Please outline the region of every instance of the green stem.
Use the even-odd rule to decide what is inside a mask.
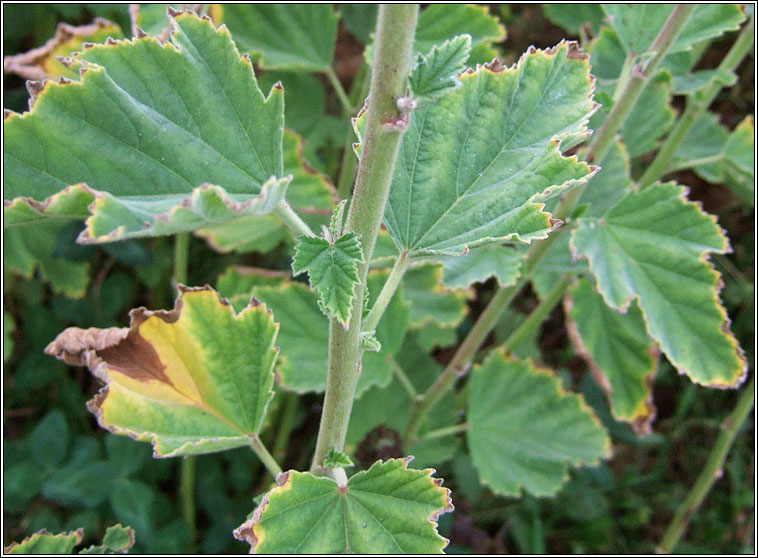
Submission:
[[[273,454],[278,462],[283,462],[286,456],[290,437],[294,424],[294,420],[297,410],[299,401],[296,393],[292,392],[283,392],[284,401],[283,403],[284,407],[279,422],[277,435],[274,442],[273,450]]]
[[[321,465],[326,454],[332,448],[342,451],[360,370],[361,350],[360,346],[361,316],[369,264],[379,230],[402,137],[408,125],[408,115],[400,113],[396,101],[405,93],[411,64],[412,48],[419,5],[383,4],[379,9],[374,60],[364,142],[355,188],[345,230],[355,232],[360,236],[365,260],[357,267],[360,281],[356,288],[350,323],[346,331],[336,319],[330,320],[327,384],[319,432],[311,472],[318,474],[327,473]]]
[[[572,274],[567,274],[557,283],[556,283],[546,296],[534,309],[525,320],[521,323],[517,329],[512,332],[502,345],[507,350],[513,350],[531,336],[555,307],[562,299],[564,294],[571,282],[572,278]]]
[[[174,280],[176,284],[186,284],[188,280],[189,241],[191,236],[187,232],[178,234],[175,237],[174,254]]]
[[[686,498],[679,507],[674,517],[668,527],[657,550],[658,553],[671,553],[686,530],[692,516],[696,513],[715,481],[722,476],[724,463],[736,436],[739,432],[753,407],[755,380],[754,375],[743,389],[734,410],[722,424],[722,429],[696,482]]]
[[[249,439],[249,445],[270,473],[274,478],[283,471],[276,460],[257,436],[251,436]]]
[[[371,332],[375,330],[382,316],[385,311],[410,264],[410,260],[407,256],[407,252],[403,252],[397,257],[394,265],[385,283],[367,317],[362,327],[363,331]]]
[[[417,439],[418,431],[430,410],[448,390],[452,389],[458,377],[465,375],[476,353],[498,321],[513,297],[524,285],[531,273],[554,242],[569,227],[564,227],[552,233],[548,238],[537,243],[528,252],[526,264],[526,273],[516,285],[499,289],[461,345],[450,363],[437,380],[419,399],[411,415],[403,437],[404,447],[410,447]],[[585,160],[589,162],[601,160],[614,140],[615,136],[636,103],[644,86],[695,9],[695,5],[677,5],[643,59],[649,59],[648,63],[635,65],[632,75],[611,112],[595,135],[585,155]],[[586,183],[571,190],[561,200],[553,213],[557,219],[565,220],[570,216],[586,187]]]
[[[392,368],[396,376],[405,389],[412,401],[416,401],[418,394],[414,386],[405,372],[397,361],[392,357],[388,357],[388,361]]]
[[[461,433],[467,431],[470,427],[470,423],[463,423],[452,426],[441,428],[424,433],[422,438],[425,440],[440,438]]]
[[[744,58],[751,50],[754,40],[754,19],[752,15],[737,39],[719,65],[718,70],[711,78],[703,90],[689,97],[686,109],[657,153],[655,158],[640,178],[640,185],[644,188],[653,183],[669,171],[670,162],[689,131],[700,116],[709,106],[723,87],[721,76],[736,69]]]
[[[296,236],[316,236],[311,229],[308,224],[303,221],[291,207],[287,202],[283,200],[277,206],[274,212],[290,230],[294,232]]]
[[[614,102],[618,100],[621,94],[624,90],[631,76],[637,56],[634,52],[627,53],[627,55],[614,91],[613,98]]]
[[[341,103],[345,114],[352,115],[354,111],[354,109],[338,77],[331,66],[326,71],[327,76]]]

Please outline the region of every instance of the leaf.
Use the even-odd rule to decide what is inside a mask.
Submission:
[[[68,226],[67,222],[45,221],[41,222],[33,222],[26,226],[11,227],[5,228],[4,257],[4,268],[28,279],[32,278],[37,270],[45,281],[49,282],[54,292],[64,294],[71,298],[80,298],[85,295],[89,281],[89,262],[74,261],[56,254],[56,240]]]
[[[573,157],[563,158],[559,148],[560,140],[586,134],[587,120],[593,109],[592,88],[587,57],[575,44],[565,42],[547,51],[531,49],[514,68],[506,69],[495,63],[461,75],[463,85],[428,107],[415,110],[410,117],[409,128],[404,137],[384,217],[385,224],[399,249],[408,251],[410,256],[461,254],[468,248],[510,240],[529,241],[546,237],[554,223],[541,202],[570,186],[584,182],[591,174],[592,168]],[[360,139],[366,116],[356,120],[356,129]]]
[[[331,5],[325,4],[268,4],[224,4],[222,18],[240,49],[247,52],[261,54],[257,62],[262,68],[273,69],[294,69],[318,72],[326,71],[331,65],[336,41],[338,16]]]
[[[643,53],[647,51],[662,28],[674,8],[675,4],[646,4],[642,5],[620,4],[602,4],[603,8],[608,15],[607,19],[617,31],[627,52]],[[700,41],[717,37],[728,31],[736,30],[745,18],[744,10],[738,4],[699,4],[669,49],[669,54],[687,50]]]
[[[4,120],[5,197],[18,198],[5,208],[6,226],[49,215],[81,219],[91,213],[79,241],[94,242],[195,230],[245,215],[260,215],[270,212],[283,197],[288,183],[282,168],[283,91],[275,87],[266,99],[256,84],[251,62],[240,56],[226,28],[215,29],[210,21],[185,12],[172,18],[176,29],[170,43],[162,44],[152,36],[94,46],[74,56],[73,66],[81,68],[80,82],[44,82],[31,111],[22,115],[12,113]]]
[[[277,328],[265,306],[253,301],[238,314],[209,287],[192,289],[180,286],[181,292],[173,310],[151,312],[141,308],[132,310],[130,328],[88,329],[68,328],[45,351],[71,364],[88,366],[94,375],[106,384],[88,404],[88,409],[95,414],[101,426],[116,434],[126,434],[140,441],[152,440],[155,457],[208,453],[246,445],[258,435],[268,403],[272,396],[273,368],[277,353],[274,344]]]
[[[425,55],[418,55],[412,73],[409,79],[409,84],[414,96],[420,99],[431,100],[461,86],[461,82],[458,76],[465,68],[465,63],[469,56],[471,48],[471,37],[467,35],[460,35],[440,45],[436,45]]]
[[[359,281],[357,265],[363,262],[363,253],[358,236],[354,233],[348,233],[330,242],[325,238],[303,236],[298,239],[292,264],[293,274],[296,276],[307,271],[310,284],[319,294],[319,304],[326,315],[334,315],[346,330],[350,321],[356,285]]]
[[[130,527],[124,527],[120,523],[107,528],[106,532],[103,539],[103,544],[98,546],[91,546],[80,551],[79,554],[126,554],[133,546],[135,542],[135,535],[134,530]]]
[[[353,36],[358,39],[364,44],[368,44],[375,30],[378,13],[378,5],[372,4],[340,4],[339,9],[342,21]]]
[[[669,360],[680,372],[689,376],[694,382],[713,387],[734,387],[744,379],[747,365],[742,351],[730,331],[727,315],[718,298],[720,276],[705,259],[710,252],[723,253],[729,250],[728,241],[713,216],[704,213],[698,205],[686,199],[686,189],[670,182],[627,193],[602,219],[583,219],[580,226],[572,232],[571,245],[574,255],[588,259],[591,271],[596,277],[599,292],[610,307],[625,312],[632,300],[637,299],[651,337],[658,342]]]
[[[725,159],[724,163],[726,179],[726,183],[735,194],[752,206],[754,205],[755,182],[754,177],[755,129],[753,115],[748,115],[735,129],[730,136],[725,147]]]
[[[87,508],[93,508],[106,501],[113,491],[118,471],[114,465],[106,461],[98,460],[83,462],[77,459],[73,459],[68,464],[57,471],[49,478],[42,488],[42,495],[47,499],[65,506],[75,506]]]
[[[334,209],[336,195],[334,187],[328,177],[312,169],[303,156],[303,137],[292,131],[285,128],[283,137],[284,163],[284,174],[293,176],[286,194],[289,202],[300,215],[314,230],[326,222],[328,214]],[[206,239],[215,250],[224,253],[232,251],[241,252],[269,252],[290,236],[289,230],[273,214],[259,217],[253,216],[240,217],[217,226],[197,230],[196,234]]]
[[[3,549],[5,553],[22,555],[27,554],[71,554],[75,546],[81,543],[83,536],[83,531],[80,529],[66,533],[52,534],[43,529],[26,538],[20,543],[13,543]]]
[[[280,326],[277,340],[280,350],[277,368],[277,378],[280,384],[287,389],[299,392],[323,392],[326,386],[328,335],[328,320],[318,308],[319,295],[301,283],[281,282],[277,285],[261,286],[261,281],[272,280],[268,278],[259,279],[254,272],[247,275],[247,282],[237,279],[240,290],[232,299],[233,303],[247,304],[253,296],[273,311]],[[392,369],[386,358],[395,354],[402,344],[408,324],[409,310],[401,287],[395,294],[377,328],[376,336],[382,347],[381,352],[366,352],[363,356],[361,373],[356,390],[356,398],[360,397],[371,385],[388,385],[392,376]],[[369,303],[373,303],[387,278],[389,272],[376,270],[368,274]],[[226,296],[232,296],[233,285],[231,276],[218,285]]]
[[[658,355],[655,343],[650,340],[647,334],[643,317],[637,305],[632,305],[625,315],[608,307],[589,281],[583,278],[564,300],[567,318],[567,330],[577,353],[588,363],[594,379],[605,390],[615,419],[630,422],[639,436],[652,433],[651,424],[656,414],[652,394],[652,383],[658,364]]]
[[[443,279],[443,266],[434,262],[424,262],[419,265],[415,265],[409,268],[402,281],[405,299],[411,304],[411,327],[418,328],[432,322],[440,326],[456,326],[461,322],[468,312],[466,301],[473,296],[473,292],[467,289],[445,287]]]
[[[78,74],[61,63],[56,57],[66,57],[77,51],[81,51],[85,43],[103,43],[109,38],[118,39],[123,38],[123,34],[119,26],[102,18],[96,18],[93,23],[81,26],[73,26],[62,22],[58,24],[54,37],[49,40],[42,46],[21,54],[3,57],[4,73],[14,73],[25,79],[34,80],[56,79],[62,76],[71,79],[77,78]]]
[[[556,25],[560,26],[573,35],[578,36],[581,28],[583,24],[588,23],[591,31],[597,33],[603,22],[605,15],[602,7],[597,4],[589,4],[580,3],[576,4],[545,4],[541,7],[546,18]]]
[[[521,488],[537,496],[554,496],[567,479],[569,466],[597,463],[600,458],[610,457],[610,441],[600,422],[580,395],[563,391],[558,378],[552,371],[536,367],[529,361],[510,360],[502,350],[496,350],[480,366],[475,366],[471,374],[467,416],[470,426],[467,435],[471,456],[482,482],[499,494],[518,496]]]
[[[288,72],[275,70],[269,71],[258,77],[258,83],[262,90],[270,90],[278,81],[283,85],[286,111],[285,116],[285,142],[286,142],[286,130],[292,130],[306,137],[314,131],[327,114],[326,99],[326,88],[322,82],[317,76],[308,73],[292,71]],[[285,143],[285,160],[287,147]]]
[[[69,447],[71,436],[69,428],[63,413],[56,409],[47,413],[43,419],[39,421],[30,434],[27,442],[29,451],[39,467],[49,470],[53,469],[64,460]]]
[[[327,469],[331,468],[346,467],[353,467],[354,464],[348,455],[333,448],[328,451],[323,463],[323,467]]]
[[[443,256],[442,261],[444,266],[443,279],[444,284],[450,287],[466,288],[475,283],[481,283],[487,281],[490,277],[494,277],[500,287],[514,285],[521,274],[521,263],[524,256],[512,249],[504,246],[488,246],[472,250],[467,254],[460,256]]]
[[[313,553],[322,554],[355,553],[360,554],[399,553],[422,554],[441,553],[448,542],[437,533],[437,517],[453,509],[449,490],[441,486],[442,481],[432,477],[433,469],[417,470],[407,468],[410,458],[376,462],[369,470],[357,473],[350,478],[344,488],[331,479],[291,470],[276,477],[279,486],[268,493],[251,518],[234,532],[235,538],[249,542],[254,553]]]

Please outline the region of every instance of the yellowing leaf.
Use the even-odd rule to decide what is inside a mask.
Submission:
[[[103,427],[117,434],[125,434],[142,441],[152,440],[156,457],[163,457],[214,452],[250,444],[257,438],[268,403],[272,397],[273,367],[279,350],[273,347],[278,327],[265,306],[253,301],[238,314],[209,287],[193,288],[180,287],[181,291],[173,310],[151,312],[141,308],[132,311],[130,328],[89,329],[69,328],[47,347],[46,352],[72,364],[85,365],[106,384],[87,405]]]

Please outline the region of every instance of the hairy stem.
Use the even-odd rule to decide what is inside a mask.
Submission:
[[[360,346],[361,314],[369,265],[379,230],[403,133],[407,127],[408,115],[399,113],[396,100],[405,93],[411,64],[412,48],[419,5],[386,4],[379,7],[374,59],[363,149],[354,192],[345,230],[355,232],[360,236],[365,259],[358,269],[360,282],[356,288],[349,327],[346,331],[335,318],[330,321],[330,327],[327,383],[319,433],[311,470],[314,474],[324,474],[323,459],[331,448],[342,451],[360,370],[361,350]]]
[[[564,227],[552,233],[547,239],[537,242],[529,251],[526,262],[526,273],[516,285],[499,289],[485,309],[443,373],[419,399],[411,415],[403,437],[405,447],[412,445],[417,439],[418,432],[428,413],[444,394],[453,387],[458,377],[466,374],[476,353],[484,342],[515,295],[525,284],[529,275],[535,268],[550,246],[569,227]],[[643,58],[650,61],[633,67],[631,76],[609,115],[595,135],[584,157],[589,162],[601,160],[614,140],[615,136],[636,103],[646,83],[695,9],[695,5],[677,5]],[[586,183],[569,191],[561,200],[553,214],[557,219],[564,220],[570,217],[585,188]]]
[[[397,257],[394,265],[385,283],[367,317],[362,327],[363,331],[374,331],[391,300],[410,264],[410,260],[407,256],[407,252],[403,252]]]
[[[264,465],[269,472],[274,478],[283,471],[275,459],[257,436],[249,436],[249,445]]]
[[[293,233],[297,236],[316,236],[308,225],[297,214],[286,201],[282,200],[277,206],[274,212]]]
[[[459,424],[434,430],[427,432],[423,435],[423,439],[426,440],[440,438],[461,433],[467,431],[470,427],[470,423],[462,423]]]
[[[673,169],[668,168],[674,155],[689,131],[701,115],[710,105],[723,87],[721,76],[736,69],[747,54],[751,51],[754,41],[754,17],[752,16],[718,67],[717,71],[711,78],[702,91],[688,97],[686,109],[661,147],[653,161],[640,178],[640,184],[643,188],[648,186]]]
[[[723,468],[726,458],[733,443],[754,405],[754,396],[755,380],[754,375],[743,389],[735,408],[722,424],[721,431],[695,484],[684,501],[679,507],[674,517],[668,527],[657,550],[658,553],[671,553],[686,530],[691,518],[697,511],[713,485],[723,475]]]

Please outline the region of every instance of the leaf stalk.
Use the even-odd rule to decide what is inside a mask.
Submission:
[[[403,252],[397,257],[394,265],[384,285],[363,324],[363,331],[370,332],[375,330],[410,264],[410,260],[407,255],[407,252]]]
[[[293,233],[297,236],[306,236],[313,237],[317,236],[311,229],[299,216],[285,200],[282,200],[277,206],[274,212]]]

